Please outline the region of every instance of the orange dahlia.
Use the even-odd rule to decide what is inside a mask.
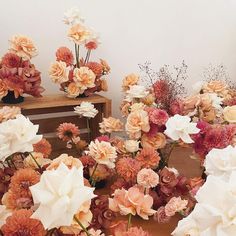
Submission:
[[[158,166],[160,159],[159,153],[153,148],[143,148],[140,153],[136,156],[136,160],[138,160],[143,168],[154,168]]]
[[[39,220],[30,218],[33,212],[29,210],[22,209],[17,211],[13,212],[13,214],[6,219],[6,223],[2,226],[1,230],[2,230],[4,236],[42,236],[46,235],[46,232],[42,224]]]
[[[18,196],[22,197],[26,197],[31,196],[31,194],[29,188],[31,186],[39,182],[40,178],[40,177],[39,173],[34,170],[30,168],[26,168],[24,169],[20,169],[17,171],[15,173],[11,179],[11,182],[9,186],[11,191]]]
[[[90,62],[86,64],[87,67],[92,70],[95,75],[97,76],[101,76],[103,72],[103,67],[100,63],[94,62]]]
[[[75,124],[69,123],[62,123],[57,129],[57,133],[58,137],[64,141],[70,141],[75,138],[79,135],[79,129]]]
[[[50,155],[52,151],[52,147],[50,143],[44,138],[42,139],[37,143],[33,145],[34,149],[34,152],[37,152],[42,153],[44,158],[48,158]]]

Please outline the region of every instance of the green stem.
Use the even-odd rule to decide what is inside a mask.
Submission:
[[[86,121],[87,125],[88,135],[89,141],[91,141],[91,133],[89,121],[89,118],[87,118]]]
[[[74,214],[74,220],[76,221],[86,234],[87,236],[91,236],[88,231],[82,224]]]
[[[32,154],[33,153],[29,153],[29,154],[32,158],[36,164],[39,169],[41,170],[41,167],[36,160]]]
[[[97,162],[92,173],[89,179],[89,183],[90,181],[93,188],[94,187],[96,183],[93,178],[93,176],[97,168],[98,164]]]
[[[76,60],[76,65],[78,69],[80,67],[79,62],[79,44],[77,48],[77,44],[75,44],[75,48]]]
[[[129,213],[128,218],[127,231],[128,231],[131,224],[132,215],[133,214]]]
[[[85,60],[85,64],[89,62],[90,54],[91,54],[91,50],[89,49],[87,52]]]

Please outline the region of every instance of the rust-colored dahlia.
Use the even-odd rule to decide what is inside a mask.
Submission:
[[[20,66],[21,59],[20,58],[20,57],[13,53],[7,53],[3,56],[2,60],[1,64],[2,62],[2,66],[3,65],[10,68],[16,68]]]
[[[69,123],[62,123],[62,125],[61,123],[57,129],[57,133],[58,137],[64,141],[70,141],[75,138],[79,135],[79,129],[75,124]]]
[[[127,181],[131,181],[135,182],[137,177],[137,175],[141,168],[141,164],[135,159],[128,157],[122,157],[124,158],[120,158],[116,163],[116,168],[118,175],[125,179]]]
[[[69,48],[65,47],[61,47],[57,49],[56,54],[57,61],[62,61],[66,63],[68,65],[72,65],[74,61],[74,57],[72,52]]]
[[[92,70],[95,75],[97,76],[101,76],[103,72],[103,67],[100,63],[94,62],[90,62],[86,64],[87,67]]]
[[[52,147],[50,143],[44,138],[42,139],[37,143],[33,145],[34,151],[35,152],[37,152],[42,153],[44,158],[48,158],[50,155],[52,151]]]
[[[18,196],[22,197],[26,197],[31,196],[31,194],[29,188],[31,186],[39,182],[40,178],[40,177],[39,173],[34,170],[30,168],[26,168],[24,169],[20,169],[17,171],[15,173],[11,179],[10,188],[11,191]]]
[[[42,224],[39,220],[30,218],[33,212],[29,210],[22,209],[17,211],[13,212],[13,214],[6,219],[6,223],[2,226],[1,230],[2,230],[4,236],[45,236],[46,232]]]
[[[136,157],[136,160],[139,161],[142,168],[154,168],[158,166],[160,159],[159,153],[153,148],[143,148],[140,152]]]

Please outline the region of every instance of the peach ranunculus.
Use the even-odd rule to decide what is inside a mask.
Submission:
[[[50,68],[49,71],[49,75],[53,82],[56,83],[60,84],[68,81],[69,79],[69,67],[67,67],[66,63],[62,61],[58,61],[54,63],[53,63]]]
[[[75,24],[77,25],[74,25],[69,29],[68,36],[74,43],[80,45],[86,43],[86,41],[90,39],[92,35],[91,31],[87,28],[84,26],[80,24]]]
[[[176,212],[179,212],[183,210],[187,207],[188,201],[186,200],[182,200],[181,197],[172,197],[166,205],[165,207],[165,211],[166,215],[172,217],[170,216],[174,216]]]
[[[159,175],[151,169],[150,169],[145,168],[140,170],[137,176],[137,183],[141,186],[145,188],[153,188],[157,186],[159,182]]]
[[[220,96],[223,97],[227,96],[228,92],[229,94],[229,90],[228,86],[225,81],[221,80],[212,80],[210,81],[203,86],[203,90],[204,92],[215,93]]]
[[[103,118],[103,120],[100,124],[99,122],[100,132],[100,133],[104,134],[105,133],[109,133],[121,131],[123,130],[123,123],[118,119],[111,117],[107,117],[109,118]]]
[[[183,104],[184,102],[184,113],[187,114],[190,112],[194,111],[197,106],[199,105],[200,101],[200,95],[195,95],[193,96],[192,96],[185,98]]]
[[[5,83],[1,78],[0,80],[0,99],[1,99],[6,96],[8,92],[7,85]]]
[[[125,117],[129,115],[130,107],[131,107],[131,103],[126,101],[123,101],[120,106],[120,110],[123,118],[124,117]]]
[[[135,103],[131,105],[130,110],[132,112],[143,110],[144,110],[145,106],[145,104],[140,102],[141,103]]]
[[[95,85],[95,80],[96,76],[93,72],[92,70],[91,70],[87,67],[81,67],[79,68],[75,68],[73,72],[73,79],[77,85],[81,90],[82,91],[86,90],[88,88],[93,88]]]
[[[81,94],[84,92],[80,89],[80,88],[75,82],[71,82],[66,89],[67,95],[67,97],[71,98],[75,98]]]
[[[142,131],[144,132],[148,132],[150,129],[148,113],[146,111],[142,110],[140,111],[136,111],[129,114],[127,118],[127,122],[125,126],[125,128],[131,139],[138,139],[141,137]]]
[[[37,50],[31,39],[25,36],[20,35],[16,35],[15,37],[14,35],[10,41],[9,39],[10,43],[10,51],[14,53],[16,53],[16,55],[24,59],[25,60],[29,60],[33,57],[37,55]]]
[[[99,142],[98,140],[94,140],[96,141],[92,141],[89,145],[89,148],[88,155],[92,157],[98,164],[103,164],[109,167],[110,168],[114,168],[115,166],[115,164],[114,163],[117,157],[116,149],[108,142],[103,141]]]
[[[77,169],[83,166],[82,162],[78,159],[71,156],[68,156],[68,154],[61,154],[60,156],[54,159],[53,160],[49,166],[48,165],[47,170],[50,170],[57,169],[61,163],[64,163],[70,170],[72,167],[76,167]]]
[[[139,76],[136,75],[132,73],[132,74],[127,75],[123,80],[122,85],[123,91],[125,91],[129,90],[130,86],[137,85],[137,84],[139,80]]]
[[[113,198],[109,198],[109,207],[112,211],[117,212],[118,212],[122,215],[126,215],[130,214],[134,215],[138,214],[142,219],[148,220],[148,217],[154,214],[156,211],[152,209],[153,202],[153,198],[150,195],[146,194],[146,195],[142,192],[141,192],[139,188],[134,186],[135,187],[132,187],[127,190],[123,189],[124,188],[115,190]]]
[[[152,148],[159,149],[165,147],[166,143],[166,136],[162,133],[158,132],[156,135],[152,136],[146,135],[148,134],[143,134],[141,138],[141,144],[143,148]]]
[[[224,108],[223,113],[224,118],[227,122],[232,123],[236,123],[236,105],[232,106],[228,106]]]

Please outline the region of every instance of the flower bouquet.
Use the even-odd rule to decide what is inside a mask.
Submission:
[[[35,97],[40,97],[44,90],[41,86],[41,80],[40,73],[30,61],[31,58],[37,55],[37,50],[32,41],[32,40],[25,36],[18,35],[13,37],[10,41],[10,45],[9,52],[4,55],[1,60],[0,65],[0,97],[4,103],[11,103],[11,104],[23,102],[25,98],[21,96],[25,93],[31,95]]]
[[[81,17],[79,12],[77,8],[73,8],[65,13],[64,22],[70,26],[68,33],[68,38],[74,43],[75,57],[69,48],[65,47],[61,47],[57,50],[56,55],[56,62],[51,65],[49,72],[50,77],[54,83],[59,84],[61,88],[59,89],[67,93],[67,97],[74,98],[84,96],[88,96],[100,91],[107,91],[107,84],[104,76],[110,72],[110,68],[106,61],[101,59],[100,58],[100,62],[90,61],[90,55],[93,50],[97,49],[99,42],[98,37],[92,30],[85,26],[84,21]],[[81,57],[80,54],[83,46],[87,52],[85,58]]]

